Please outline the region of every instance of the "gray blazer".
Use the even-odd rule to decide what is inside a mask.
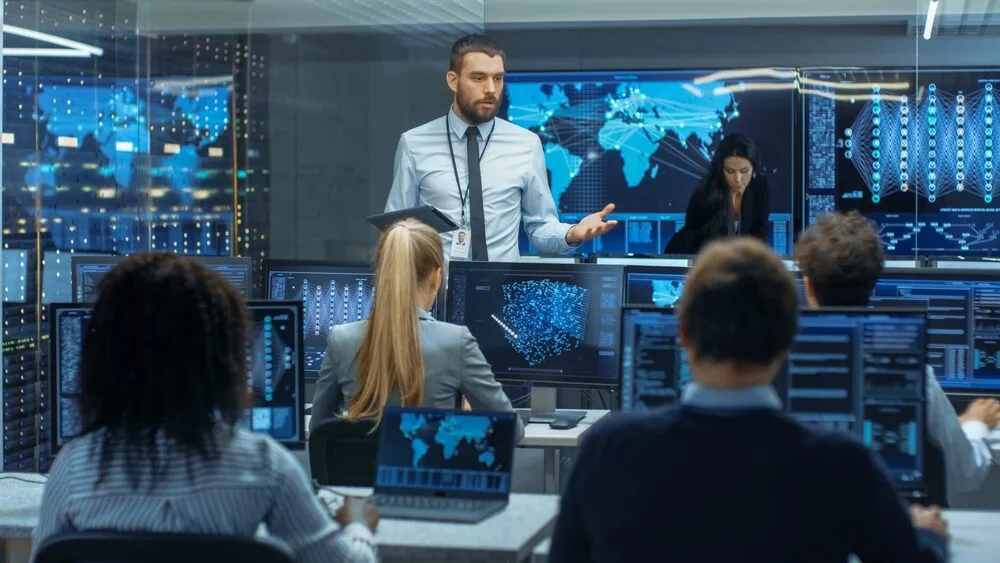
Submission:
[[[425,369],[425,389],[423,406],[432,408],[455,409],[458,392],[467,398],[473,410],[498,411],[512,411],[512,405],[494,375],[475,339],[466,327],[437,321],[426,311],[418,310],[418,318]],[[334,326],[329,336],[312,406],[311,430],[323,421],[334,417],[346,409],[355,392],[354,386],[357,375],[357,353],[363,339],[366,321]],[[523,437],[524,431],[522,421],[517,419],[517,442]],[[390,398],[389,405],[400,405],[400,398],[397,390]]]

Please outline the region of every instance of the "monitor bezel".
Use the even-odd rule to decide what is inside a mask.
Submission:
[[[448,282],[445,298],[445,321],[451,323],[453,277],[456,273],[465,270],[526,271],[529,276],[534,272],[550,272],[554,270],[562,270],[569,274],[583,271],[588,274],[617,274],[620,284],[620,294],[617,308],[618,314],[615,324],[615,329],[618,333],[612,342],[619,342],[621,327],[621,307],[625,294],[624,266],[582,263],[563,264],[484,262],[474,262],[456,261],[449,265],[447,275]],[[500,374],[494,371],[495,380],[505,385],[546,388],[614,390],[618,388],[620,353],[620,346],[615,351],[618,356],[613,363],[614,373],[600,380],[578,381],[572,379],[583,377],[578,375],[563,375],[558,378],[542,376],[514,375]]]
[[[58,311],[68,309],[94,309],[94,303],[62,303],[49,304],[49,368],[48,372],[49,390],[49,422],[50,432],[49,439],[51,455],[55,455],[63,447],[58,442],[61,435],[60,402],[60,387],[56,369],[59,365],[57,329]],[[252,300],[247,303],[248,308],[272,306],[292,306],[296,312],[298,326],[293,327],[298,340],[297,369],[295,375],[298,391],[297,420],[300,440],[276,440],[290,450],[305,450],[308,439],[305,407],[306,381],[304,375],[304,348],[302,344],[302,329],[304,310],[300,301],[280,301]],[[77,437],[66,440],[67,443]]]
[[[253,285],[254,281],[252,257],[207,256],[176,254],[178,256],[195,260],[209,266],[216,264],[229,264],[247,267],[247,293],[241,296],[248,301],[254,298]],[[109,264],[113,268],[129,257],[128,255],[88,256],[81,256],[74,254],[71,257],[71,295],[74,303],[87,303],[83,301],[77,301],[78,289],[80,282],[77,269],[78,265],[85,264]]]
[[[424,407],[409,407],[387,406],[383,412],[383,422],[387,413],[394,412],[429,413],[446,416],[496,416],[507,419],[514,427],[513,440],[510,448],[509,473],[509,486],[507,491],[502,493],[483,493],[467,491],[437,491],[433,489],[419,489],[403,487],[379,486],[377,473],[382,464],[383,448],[381,428],[377,439],[376,474],[373,489],[376,494],[405,494],[411,496],[423,496],[441,498],[459,498],[483,500],[506,501],[513,491],[514,459],[517,446],[516,429],[518,414],[514,411],[467,411],[459,409],[439,409]]]

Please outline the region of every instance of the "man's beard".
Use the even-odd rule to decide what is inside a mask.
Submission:
[[[457,103],[460,114],[469,124],[476,125],[487,122],[495,117],[499,109],[499,102],[498,98],[485,98],[478,100],[467,100],[460,89],[457,98]],[[492,106],[484,106],[477,102],[489,101],[494,103]]]

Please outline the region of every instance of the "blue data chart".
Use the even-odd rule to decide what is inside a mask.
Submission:
[[[269,299],[302,301],[304,310],[303,336],[306,372],[312,376],[318,374],[327,346],[328,337],[334,326],[365,320],[371,315],[375,293],[375,276],[369,267],[311,263],[295,261],[270,260],[265,262],[266,294]]]
[[[772,216],[770,239],[778,252],[786,255],[791,246],[792,180],[794,176],[795,72],[789,68],[709,71],[531,72],[508,74],[501,116],[538,134],[542,144],[553,197],[562,221],[573,222],[614,202],[620,226],[581,251],[609,253],[660,253],[675,232],[680,229],[690,195],[706,171],[713,152],[726,133],[743,133],[754,139],[763,154],[764,171],[770,177]],[[531,253],[529,242],[522,238],[522,252]]]

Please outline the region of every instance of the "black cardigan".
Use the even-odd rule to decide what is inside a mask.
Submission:
[[[686,211],[684,227],[673,236],[664,249],[664,254],[697,254],[705,244],[716,238],[729,236],[729,225],[733,222],[724,217],[731,213],[729,205],[709,204],[707,196],[708,185],[701,184],[690,197]],[[767,243],[767,236],[770,201],[770,192],[767,176],[757,176],[750,182],[744,193],[740,217],[740,235],[756,237]]]

